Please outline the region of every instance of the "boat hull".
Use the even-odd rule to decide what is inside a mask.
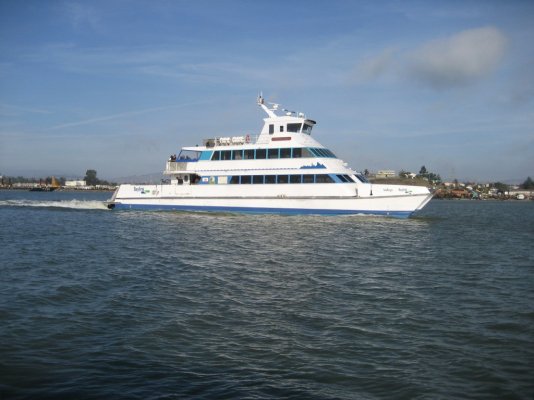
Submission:
[[[328,215],[381,215],[402,218],[406,218],[425,206],[432,196],[428,191],[422,193],[385,196],[369,196],[365,197],[349,196],[283,196],[211,197],[184,195],[180,196],[160,195],[166,190],[144,190],[145,194],[133,195],[131,190],[123,190],[127,196],[122,196],[119,187],[108,207],[120,210],[136,210],[222,212],[266,214],[305,214]],[[161,186],[155,186],[152,188],[161,188]]]

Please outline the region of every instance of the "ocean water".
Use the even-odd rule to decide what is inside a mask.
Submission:
[[[274,216],[166,212],[109,211],[102,204],[112,193],[36,193],[0,190],[0,398],[107,399],[533,399],[534,388],[534,202],[433,201],[415,218],[404,220],[375,217]]]

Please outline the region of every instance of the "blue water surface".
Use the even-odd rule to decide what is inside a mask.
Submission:
[[[203,213],[108,211],[103,203],[112,193],[72,192],[36,193],[0,190],[0,398],[145,399],[274,399],[533,399],[534,386],[534,201],[432,201],[416,218],[401,220],[380,217],[243,215]]]

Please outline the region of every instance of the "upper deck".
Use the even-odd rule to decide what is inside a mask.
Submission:
[[[257,104],[267,113],[268,117],[264,119],[264,125],[259,135],[220,136],[204,139],[202,146],[183,147],[178,156],[173,156],[168,160],[165,173],[170,174],[195,168],[192,164],[201,161],[250,160],[256,160],[292,158],[320,158],[324,157],[336,158],[329,150],[321,151],[322,145],[311,137],[311,133],[316,121],[307,118],[303,113],[280,108],[279,104],[271,103],[266,103],[262,96],[258,96]]]
[[[207,148],[212,148],[233,146],[256,145],[268,145],[273,142],[290,140],[302,135],[310,136],[316,121],[309,119],[302,113],[280,108],[279,104],[273,103],[268,103],[269,107],[261,95],[258,98],[257,103],[267,114],[269,118],[264,118],[264,125],[259,135],[222,136],[205,139],[203,141],[203,146]],[[284,115],[278,115],[281,111]],[[190,150],[193,148],[186,148],[185,149]]]

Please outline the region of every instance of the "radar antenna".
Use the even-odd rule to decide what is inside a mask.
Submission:
[[[279,105],[275,103],[267,103],[271,105],[272,105],[272,109],[268,107],[265,103],[265,99],[264,99],[262,94],[261,91],[259,97],[258,95],[257,103],[269,116],[271,118],[275,118],[279,117],[273,112],[278,109]]]

